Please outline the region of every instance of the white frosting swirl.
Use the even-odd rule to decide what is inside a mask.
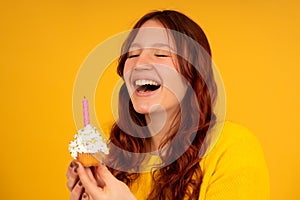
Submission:
[[[99,133],[96,128],[90,125],[88,125],[82,129],[78,130],[77,134],[75,134],[74,139],[74,141],[71,141],[69,145],[69,150],[71,154],[71,155],[75,160],[77,157],[77,153],[96,153],[101,152],[105,154],[109,153],[106,143],[104,142],[102,137]]]

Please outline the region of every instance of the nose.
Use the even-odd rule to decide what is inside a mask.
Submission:
[[[136,60],[135,64],[136,68],[139,68],[136,70],[145,70],[150,69],[152,64],[154,63],[151,56],[151,51],[148,49],[143,49],[140,53],[140,54],[137,58],[136,56]]]
[[[154,65],[150,63],[146,64],[144,64],[136,65],[134,68],[135,71],[141,71],[150,70],[154,68]]]

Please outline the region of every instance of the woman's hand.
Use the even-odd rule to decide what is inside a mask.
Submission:
[[[71,192],[71,196],[70,199],[73,200],[85,199],[94,200],[134,200],[136,199],[126,184],[116,179],[104,165],[100,165],[94,168],[94,172],[92,172],[90,168],[84,168],[79,162],[74,162],[74,170],[68,170],[67,174],[68,180],[67,185]]]
[[[72,200],[77,200],[81,199],[82,195],[84,192],[84,187],[83,189],[82,183],[79,179],[78,173],[78,169],[79,165],[74,161],[72,161],[69,166],[67,172],[66,176],[67,176],[68,181],[67,182],[67,186],[71,193],[70,198]],[[85,195],[86,197],[86,194]]]

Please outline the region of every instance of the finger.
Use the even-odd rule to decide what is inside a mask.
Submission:
[[[69,165],[67,170],[66,177],[68,178],[70,175],[70,171],[73,169],[74,165],[73,160]]]
[[[69,165],[67,170],[66,177],[68,178],[71,174],[74,169],[75,165],[75,161],[73,160]]]
[[[68,168],[67,173],[66,175],[68,180],[67,181],[67,187],[71,192],[73,188],[77,182],[79,178],[78,179],[78,174],[74,172],[74,170],[76,167],[74,162],[71,162]]]
[[[79,200],[81,196],[81,193],[82,195],[84,189],[83,186],[82,181],[81,183],[80,179],[74,187],[72,191],[71,192],[70,196],[70,200]]]
[[[96,181],[91,180],[91,179],[87,173],[84,167],[79,163],[78,164],[79,166],[77,171],[80,179],[86,192],[87,193],[93,198],[98,196],[102,191],[102,189],[97,186]]]
[[[84,192],[82,195],[82,198],[80,199],[85,200],[91,200],[91,198],[89,198],[88,194]]]
[[[92,182],[97,185],[97,181],[96,181],[93,173],[91,169],[92,168],[85,168],[85,170],[91,182]]]
[[[78,177],[75,179],[72,178],[68,179],[67,184],[67,188],[70,190],[68,191],[72,191],[77,182],[78,182],[79,178]]]
[[[103,188],[105,185],[104,181],[102,179],[98,173],[97,171],[97,167],[93,167],[92,170],[95,178],[99,187]]]

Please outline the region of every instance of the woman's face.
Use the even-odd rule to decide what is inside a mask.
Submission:
[[[163,111],[169,113],[173,111],[177,111],[179,107],[179,103],[183,98],[187,88],[186,82],[179,72],[178,62],[176,56],[176,47],[171,36],[167,32],[163,25],[157,21],[153,20],[149,20],[141,26],[128,52],[128,57],[125,63],[124,70],[124,79],[131,99],[135,110],[139,113],[146,114]]]

